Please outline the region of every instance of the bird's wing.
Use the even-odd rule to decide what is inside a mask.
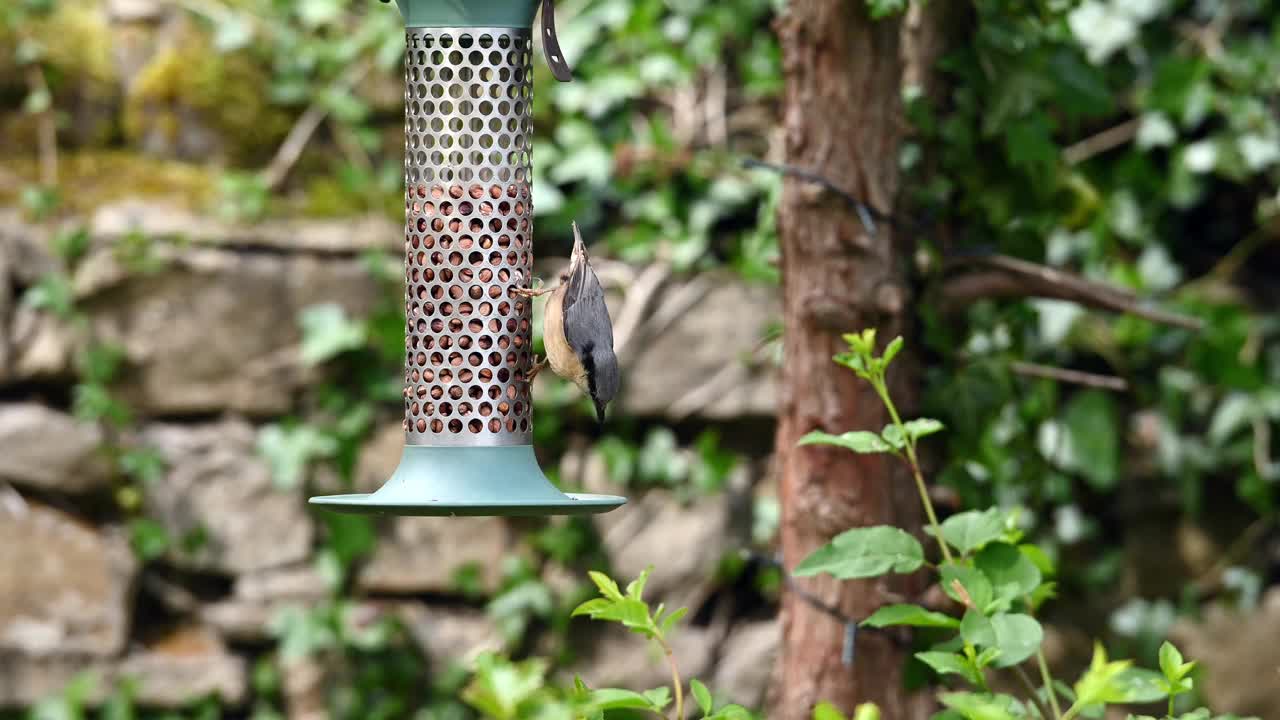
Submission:
[[[598,343],[606,343],[609,350],[613,348],[613,331],[602,287],[595,273],[584,262],[584,267],[569,280],[563,307],[565,335],[571,347],[579,354],[591,352]]]

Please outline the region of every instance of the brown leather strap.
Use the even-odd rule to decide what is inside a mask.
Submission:
[[[557,40],[554,15],[554,0],[542,0],[541,13],[542,42],[546,59],[554,77],[560,82],[570,82],[573,78],[571,69],[565,60]]]

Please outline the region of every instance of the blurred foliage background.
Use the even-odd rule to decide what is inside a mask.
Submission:
[[[1117,650],[1151,664],[1159,642],[1180,626],[1192,642],[1183,649],[1225,679],[1208,685],[1242,712],[1266,713],[1256,698],[1277,697],[1276,657],[1244,657],[1213,640],[1200,621],[1222,609],[1263,637],[1280,632],[1280,615],[1264,601],[1280,578],[1274,431],[1280,416],[1280,248],[1280,12],[1267,0],[1105,0],[1022,2],[975,0],[966,7],[966,33],[935,67],[939,93],[903,87],[909,137],[900,154],[907,189],[893,214],[912,264],[919,334],[925,342],[922,410],[950,428],[928,453],[940,496],[952,510],[994,503],[1019,508],[1030,537],[1050,548],[1060,567],[1059,597],[1047,612],[1062,631],[1063,663],[1077,635],[1108,637]],[[0,7],[0,200],[53,258],[34,277],[11,279],[15,304],[71,329],[69,372],[3,379],[6,402],[36,398],[99,428],[112,482],[105,496],[61,503],[94,523],[124,527],[143,572],[200,587],[211,581],[174,571],[175,557],[202,549],[200,527],[176,534],[147,499],[170,468],[140,430],[164,413],[137,407],[119,387],[139,361],[98,327],[80,277],[98,261],[94,213],[134,197],[159,198],[221,228],[252,228],[281,218],[326,221],[369,215],[402,222],[402,26],[393,7],[344,0],[12,0]],[[744,169],[747,157],[779,162],[780,53],[770,25],[783,7],[772,0],[566,0],[557,5],[561,44],[576,73],[574,83],[559,85],[536,59],[534,181],[540,257],[566,254],[570,220],[580,223],[604,265],[635,281],[639,268],[662,267],[666,281],[776,287],[778,250],[773,209],[783,177],[767,169]],[[735,471],[749,475],[746,539],[725,552],[708,580],[741,617],[772,618],[780,581],[769,561],[778,514],[768,463],[769,419],[619,412],[599,431],[575,391],[548,379],[540,390],[534,440],[548,469],[593,446],[612,483],[639,497],[654,493],[683,505],[726,494]],[[291,715],[284,679],[300,658],[325,658],[322,712],[338,717],[467,718],[459,690],[475,682],[461,666],[432,673],[395,616],[359,619],[366,594],[352,578],[382,537],[367,520],[318,515],[312,562],[327,584],[327,598],[273,616],[270,641],[243,649],[252,666],[249,698],[232,714]],[[308,304],[296,317],[301,362],[315,375],[282,412],[255,418],[255,449],[284,491],[353,482],[371,435],[398,415],[403,319],[393,237],[352,242],[380,293],[361,315],[327,303]],[[476,567],[456,573],[450,601],[485,609],[512,655],[546,660],[503,669],[530,693],[574,655],[568,608],[585,597],[581,569],[608,565],[598,527],[580,520],[516,524],[519,550],[489,559],[501,580],[488,589]],[[1199,321],[1199,329],[1089,310],[1062,300],[1012,298],[956,304],[939,297],[941,283],[957,261],[994,252],[1078,273]],[[110,255],[133,274],[166,273],[191,238],[137,231],[110,240]],[[93,691],[79,681],[33,708],[34,717],[79,717]],[[1092,372],[1123,384],[1121,391],[1036,376],[1026,365]],[[773,327],[749,339],[759,352],[725,362],[767,367],[783,360]],[[115,718],[143,715],[120,682],[102,712]],[[186,717],[219,716],[217,697],[164,711]],[[905,1],[872,0],[875,13],[906,13]],[[132,613],[145,630],[150,600]]]

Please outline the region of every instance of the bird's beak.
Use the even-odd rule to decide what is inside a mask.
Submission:
[[[572,226],[574,237],[574,242],[570,257],[571,267],[577,267],[586,263],[588,259],[587,254],[586,247],[576,222],[572,222]]]

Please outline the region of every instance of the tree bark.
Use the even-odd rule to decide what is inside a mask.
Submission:
[[[886,222],[869,231],[845,202],[809,182],[787,178],[780,209],[785,354],[777,442],[782,498],[781,545],[788,570],[837,534],[852,527],[885,524],[917,529],[919,510],[909,475],[898,461],[887,456],[854,454],[842,449],[795,445],[802,435],[816,429],[837,433],[855,429],[881,429],[888,417],[870,386],[831,359],[846,348],[840,334],[876,326],[882,344],[908,327],[908,288],[902,277],[904,249]],[[818,173],[875,208],[891,212],[898,187],[897,157],[903,122],[900,99],[903,76],[899,18],[871,20],[861,0],[808,0],[790,3],[778,22],[785,74],[784,120],[786,164]],[[785,720],[809,720],[814,704],[827,700],[849,714],[860,702],[877,702],[886,720],[918,717],[926,698],[909,698],[901,679],[907,650],[885,633],[859,633],[853,665],[843,663],[844,626],[791,591],[784,596],[781,684],[773,717]],[[823,576],[797,580],[806,590],[850,617],[863,618],[888,601],[889,593],[907,594],[907,577],[842,582]],[[909,414],[917,378],[909,346],[896,360],[890,375],[896,398]]]

